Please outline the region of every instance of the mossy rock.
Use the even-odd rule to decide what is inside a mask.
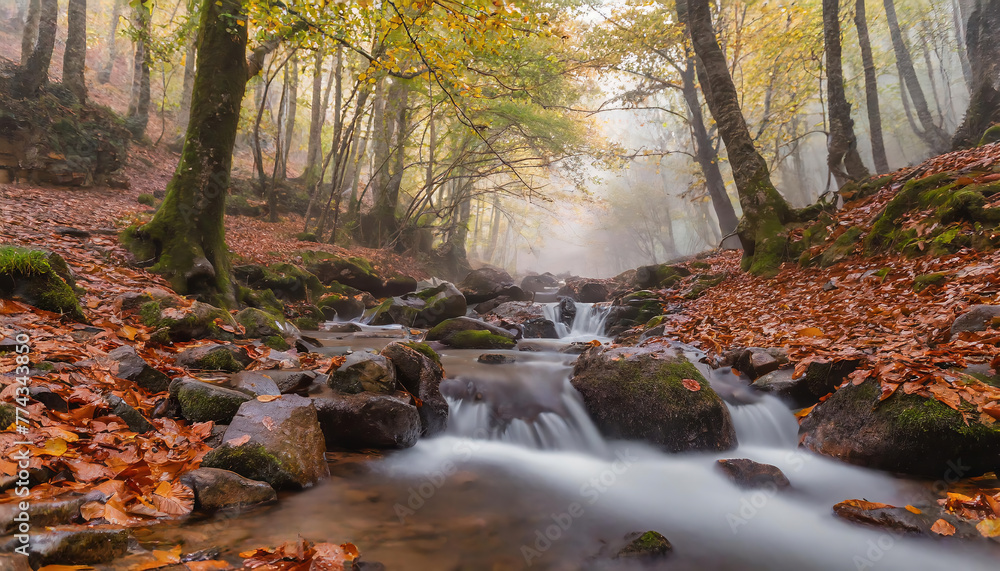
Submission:
[[[890,247],[898,240],[899,225],[907,211],[919,204],[920,197],[929,191],[934,191],[948,185],[951,178],[951,173],[939,173],[919,179],[913,179],[905,183],[896,195],[886,205],[879,215],[865,239],[864,244],[866,251],[873,252]]]
[[[318,243],[319,239],[314,232],[303,232],[295,234],[295,238],[300,241]]]
[[[829,267],[846,259],[852,254],[857,247],[860,239],[863,235],[863,229],[856,226],[852,226],[845,232],[835,240],[833,244],[823,253],[820,259],[820,266],[825,268]]]
[[[237,285],[238,300],[244,305],[250,307],[260,309],[275,315],[282,315],[285,309],[284,305],[277,297],[271,289],[253,289]]]
[[[351,320],[359,317],[363,315],[365,310],[365,304],[357,297],[340,293],[326,293],[316,303],[317,307],[321,310],[325,318],[330,320],[337,319],[343,321]]]
[[[229,424],[237,413],[242,403],[252,399],[247,393],[186,377],[182,377],[172,381],[169,390],[171,397],[179,403],[182,417],[194,422],[203,422],[212,421],[218,424]]]
[[[993,125],[986,129],[983,133],[979,141],[978,146],[982,146],[998,142],[1000,142],[1000,125]]]
[[[235,315],[235,321],[245,329],[243,336],[247,338],[265,338],[275,336],[279,336],[283,333],[280,326],[284,321],[283,316],[279,317],[256,308],[245,308]]]
[[[238,372],[242,370],[253,361],[243,350],[236,346],[210,344],[184,350],[177,355],[176,363],[181,366],[193,369],[217,371]]]
[[[884,401],[880,401],[880,389],[876,380],[869,380],[859,385],[847,384],[818,406],[801,422],[802,445],[814,451],[852,464],[932,479],[942,479],[954,474],[954,466],[962,466],[962,473],[955,477],[970,477],[1000,469],[1000,426],[983,424],[973,418],[967,424],[961,413],[936,400],[897,391]]]
[[[485,331],[500,336],[507,337],[513,339],[515,335],[506,330],[480,320],[463,316],[445,320],[427,331],[425,338],[429,341],[443,341],[455,333],[467,331]]]
[[[461,331],[451,334],[441,342],[456,349],[511,349],[516,345],[516,341],[508,337],[481,330],[471,330],[469,331]]]
[[[409,341],[405,342],[399,343],[418,352],[429,358],[440,367],[441,363],[440,355],[435,350],[425,343],[413,341]]]
[[[356,257],[343,258],[330,254],[307,264],[307,269],[323,283],[328,284],[335,282],[378,295],[382,290],[384,281],[382,277],[375,272],[370,262],[364,258]]]
[[[316,318],[310,317],[299,317],[291,320],[294,325],[299,329],[303,331],[318,331],[320,324]]]
[[[648,531],[644,533],[636,532],[625,537],[631,541],[617,553],[616,559],[636,559],[646,561],[654,560],[664,558],[672,553],[673,547],[667,538],[658,532],[654,531]]]
[[[0,406],[0,431],[4,431],[16,421],[16,408],[14,405],[7,403],[2,403]]]
[[[151,194],[147,193],[143,193],[138,196],[136,200],[140,204],[152,207],[156,206],[156,198]]]
[[[942,285],[948,281],[947,275],[942,273],[932,273],[918,276],[914,279],[913,290],[918,293],[929,288]]]
[[[240,265],[233,269],[238,282],[256,290],[271,290],[276,297],[288,301],[308,301],[313,297],[317,297],[323,293],[325,288],[318,278],[309,272],[291,263],[279,263],[266,266],[251,264]]]
[[[237,215],[253,217],[259,217],[262,213],[261,207],[250,203],[245,196],[239,195],[227,195],[225,201],[225,213],[232,216]]]
[[[371,311],[371,323],[375,325],[401,324],[411,327],[432,327],[448,319],[464,316],[467,310],[466,299],[453,284],[446,282],[437,286],[401,296],[388,299]]]
[[[28,561],[36,568],[49,565],[85,565],[107,563],[124,556],[128,552],[132,537],[131,532],[125,528],[98,528],[52,529],[33,534],[30,544]]]
[[[659,264],[640,267],[636,270],[635,282],[638,287],[645,288],[667,288],[671,287],[685,277],[691,275],[691,270],[681,265]]]
[[[78,321],[87,322],[72,286],[72,277],[63,259],[57,255],[38,250],[33,250],[15,246],[1,246],[0,251],[0,297],[18,300],[43,310],[59,313]],[[65,276],[60,276],[60,269]]]
[[[238,328],[235,320],[229,312],[217,307],[197,301],[187,308],[171,308],[167,300],[147,302],[140,307],[140,317],[144,325],[157,330],[157,339],[169,342],[180,342],[208,338],[228,341],[235,338],[234,333],[220,327],[216,320],[234,331]]]
[[[707,290],[720,284],[729,276],[725,272],[718,274],[706,274],[697,276],[694,283],[684,295],[685,299],[695,299],[704,294]]]
[[[609,438],[645,440],[669,452],[697,451],[725,451],[737,446],[736,433],[727,407],[696,368],[683,355],[679,349],[666,346],[643,347],[591,348],[584,352],[576,363],[572,384],[580,393],[587,409],[600,431]]]
[[[279,351],[285,351],[291,348],[291,347],[285,338],[280,335],[274,335],[266,337],[262,340],[264,345],[272,349]]]
[[[698,270],[707,270],[711,268],[711,265],[705,262],[699,261],[693,261],[688,264],[690,268]]]

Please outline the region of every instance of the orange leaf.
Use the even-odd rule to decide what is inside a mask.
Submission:
[[[888,508],[893,508],[894,506],[888,504],[855,499],[850,499],[839,503],[834,506],[834,510],[838,506],[850,506],[859,508],[865,510],[870,510]]]
[[[995,518],[991,519],[986,519],[979,522],[976,527],[977,531],[984,537],[990,538],[995,537],[1000,537],[1000,519]]]
[[[807,327],[798,331],[798,335],[802,337],[824,337],[823,331],[818,328],[814,327]]]
[[[688,391],[696,392],[701,390],[701,386],[699,382],[692,379],[686,379],[681,380],[683,385]]]
[[[172,516],[186,515],[192,511],[194,503],[194,494],[192,490],[185,485],[178,482],[170,483],[164,481],[159,484],[157,488],[153,493],[152,500],[158,510]]]
[[[91,571],[95,569],[88,565],[47,565],[38,569],[38,571]]]
[[[179,545],[168,551],[158,550],[153,550],[152,553],[156,560],[141,564],[135,567],[136,571],[146,571],[180,563],[181,546]]]
[[[84,504],[80,507],[81,516],[87,521],[104,517],[105,511],[105,506],[103,503],[96,501],[91,501]]]
[[[274,401],[281,398],[282,395],[260,395],[256,397],[256,401],[257,400],[265,403]]]
[[[914,506],[907,504],[905,507],[906,510],[910,512],[918,515],[922,513],[922,511]]]
[[[198,561],[186,562],[185,565],[189,571],[221,571],[233,569],[233,566],[228,562],[220,560],[209,560],[205,561]]]
[[[225,444],[235,447],[237,447],[249,442],[250,438],[250,434],[245,434],[242,436],[225,442]]]
[[[931,531],[937,534],[945,536],[950,536],[954,534],[956,530],[954,526],[943,519],[939,519],[931,526]]]
[[[124,324],[118,332],[119,335],[124,337],[130,340],[135,340],[135,338],[139,332],[139,330],[133,327]]]

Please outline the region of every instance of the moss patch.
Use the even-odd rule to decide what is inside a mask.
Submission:
[[[40,309],[64,314],[78,321],[87,321],[85,317],[70,283],[64,278],[60,276],[55,265],[66,264],[60,257],[37,250],[32,250],[15,246],[0,247],[0,296],[21,300]],[[68,267],[64,267],[64,272],[69,276]]]
[[[285,338],[279,335],[273,335],[263,339],[264,345],[275,350],[281,351],[285,351],[291,348]]]
[[[461,331],[450,334],[442,342],[457,349],[509,349],[514,347],[516,343],[513,339],[481,330],[473,331]]]
[[[930,287],[944,284],[947,280],[947,276],[942,273],[932,273],[918,276],[914,279],[913,288],[914,292],[920,292]]]
[[[829,267],[845,259],[851,255],[857,246],[864,231],[859,227],[853,226],[840,236],[834,242],[822,255],[820,259],[820,267]]]
[[[426,356],[439,366],[441,365],[440,357],[437,352],[432,349],[428,344],[414,341],[402,342],[402,345],[410,348]]]
[[[208,453],[202,461],[202,466],[229,470],[253,480],[268,482],[274,489],[283,489],[300,487],[295,477],[282,467],[284,462],[259,443],[249,442],[237,447],[226,444]]]

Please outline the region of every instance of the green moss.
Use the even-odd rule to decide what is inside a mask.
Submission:
[[[820,266],[825,268],[833,265],[845,259],[851,255],[857,246],[860,238],[863,234],[863,230],[859,227],[853,226],[836,239],[832,245],[823,253],[820,259]]]
[[[265,289],[259,290],[238,286],[238,299],[245,305],[272,313],[276,315],[283,315],[284,311],[284,304],[278,300],[272,289]]]
[[[68,268],[61,257],[41,251],[13,246],[2,246],[0,250],[0,296],[8,296],[18,298],[40,309],[64,314],[78,321],[86,321],[85,317],[70,283],[65,279],[70,276]],[[64,273],[66,277],[60,276],[60,270]]]
[[[514,340],[504,336],[494,334],[488,331],[482,330],[471,330],[469,331],[460,331],[450,334],[443,342],[457,349],[508,349],[512,348],[517,344]]]
[[[195,363],[196,367],[206,370],[226,371],[235,373],[243,370],[244,366],[238,362],[233,354],[228,350],[217,350],[209,353]]]
[[[652,318],[645,323],[645,328],[650,329],[658,326],[662,324],[666,317],[667,316],[662,315],[656,316]]]
[[[250,396],[230,389],[189,382],[171,386],[171,396],[177,399],[180,405],[181,413],[185,418],[194,422],[204,422],[211,421],[221,424],[228,424],[237,413],[242,404],[252,398]]]
[[[886,267],[888,268],[883,268],[875,272],[873,275],[882,279],[883,280],[887,277],[891,270],[891,268]]]
[[[305,331],[315,331],[319,329],[319,322],[317,319],[310,317],[300,317],[291,320],[294,325],[299,329]]]
[[[151,194],[147,193],[142,193],[137,198],[137,202],[144,205],[151,206],[155,206],[156,201],[155,197]]]
[[[978,146],[982,146],[1000,141],[1000,125],[993,125],[984,131],[978,143]]]
[[[647,531],[624,547],[618,554],[618,558],[625,558],[648,559],[662,557],[671,552],[673,548],[669,541],[660,533],[653,531]]]
[[[941,285],[947,281],[947,275],[942,273],[932,273],[918,276],[914,279],[913,288],[914,292],[919,292],[933,286]]]
[[[139,315],[143,324],[149,327],[156,328],[161,327],[161,315],[162,309],[160,303],[157,301],[151,301],[143,304],[140,308]]]
[[[237,447],[226,444],[208,453],[202,461],[202,466],[229,470],[250,479],[267,482],[276,489],[291,488],[299,487],[296,479],[284,468],[281,459],[268,451],[263,445],[253,442],[249,442]]]
[[[925,398],[915,395],[896,394],[884,401],[885,413],[892,417],[902,430],[916,434],[921,434],[946,430],[974,440],[995,439],[1000,435],[1000,425],[989,426],[976,422],[966,423],[961,413],[934,399]]]
[[[263,342],[266,346],[279,351],[285,351],[291,348],[285,339],[285,338],[279,335],[274,335],[264,338]]]
[[[320,242],[316,234],[312,232],[302,232],[296,234],[295,238],[300,241],[311,242]]]
[[[896,240],[899,225],[905,214],[910,208],[917,204],[919,197],[926,192],[940,188],[952,175],[948,173],[940,173],[920,179],[913,179],[904,184],[895,197],[889,201],[877,219],[865,240],[866,251],[873,252],[879,249],[892,246]]]
[[[4,431],[16,421],[16,408],[14,405],[6,403],[0,403],[0,431]]]
[[[694,261],[689,263],[689,266],[694,269],[703,270],[711,269],[711,265],[705,262],[699,261]]]
[[[50,372],[55,370],[55,367],[53,363],[48,361],[42,361],[33,366],[38,370],[46,372]]]
[[[440,357],[437,352],[432,349],[428,344],[414,341],[410,341],[408,342],[403,342],[402,344],[414,350],[419,352],[429,358],[438,365],[441,365]]]
[[[768,217],[757,231],[752,259],[746,269],[749,273],[762,277],[775,277],[780,271],[781,264],[786,257],[788,238],[783,226],[777,218]]]

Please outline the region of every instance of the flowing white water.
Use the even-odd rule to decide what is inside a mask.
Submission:
[[[597,338],[605,337],[604,329],[607,318],[610,312],[610,304],[581,303],[576,304],[576,314],[571,327],[567,327],[560,319],[559,303],[548,303],[542,304],[545,318],[555,323],[557,333],[560,339],[567,341],[587,341]]]

